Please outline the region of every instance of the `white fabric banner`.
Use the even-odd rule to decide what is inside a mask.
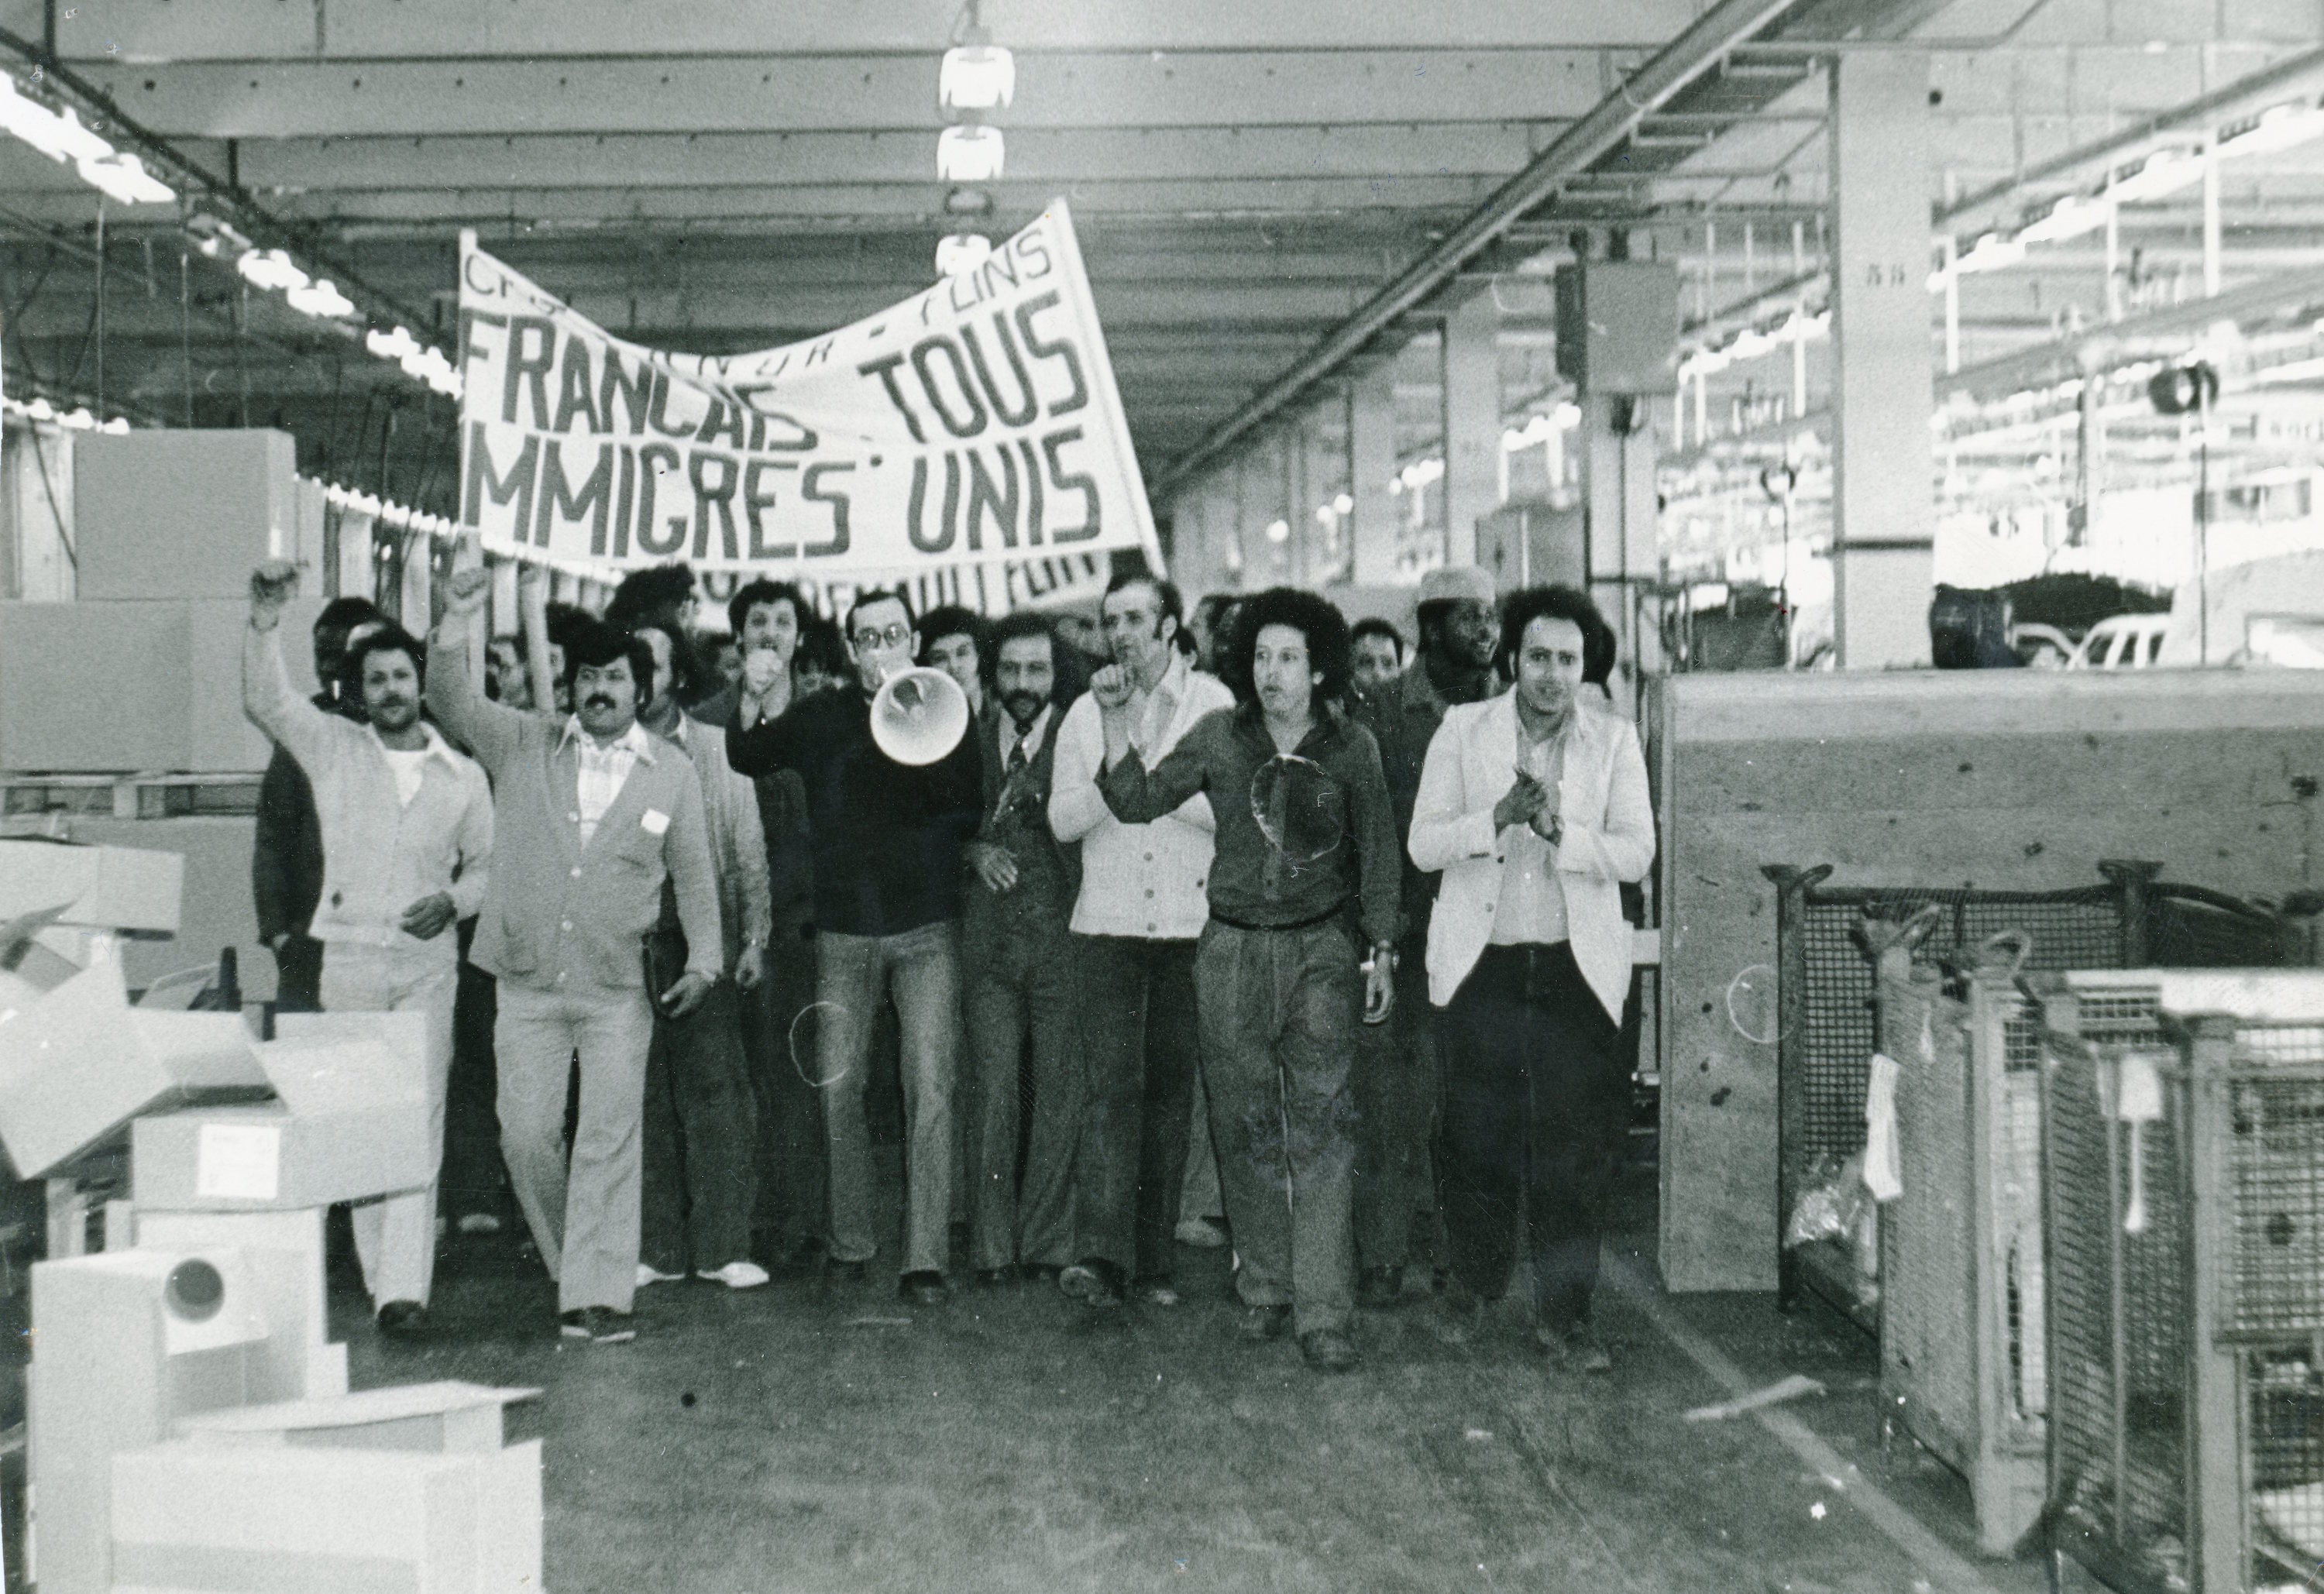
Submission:
[[[1029,571],[1136,548],[1160,569],[1153,524],[1068,213],[1061,199],[978,266],[869,318],[807,342],[752,354],[706,357],[646,349],[614,337],[463,236],[460,269],[460,368],[464,376],[461,518],[492,551],[636,567],[685,558],[697,567],[822,583],[950,578],[991,589],[997,594],[1054,584]]]

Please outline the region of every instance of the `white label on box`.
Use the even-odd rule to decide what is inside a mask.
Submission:
[[[281,1129],[272,1125],[205,1123],[199,1127],[196,1176],[196,1194],[200,1198],[271,1200],[278,1195]]]

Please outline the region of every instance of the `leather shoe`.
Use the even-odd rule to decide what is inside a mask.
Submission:
[[[379,1308],[376,1318],[379,1331],[385,1337],[399,1339],[417,1338],[427,1329],[427,1313],[424,1304],[413,1300],[393,1300],[384,1304]]]
[[[1065,1267],[1059,1275],[1058,1283],[1061,1293],[1092,1309],[1108,1309],[1124,1304],[1124,1295],[1115,1267],[1099,1258],[1091,1258]]]
[[[1005,1266],[1000,1267],[978,1269],[973,1276],[978,1286],[984,1288],[1001,1287],[1013,1281],[1016,1276],[1016,1268]]]
[[[899,1278],[899,1292],[901,1297],[913,1305],[924,1307],[940,1307],[952,1300],[952,1288],[941,1274],[934,1271],[922,1270],[905,1274]]]
[[[1360,1361],[1359,1351],[1344,1332],[1334,1329],[1318,1329],[1301,1335],[1299,1341],[1301,1351],[1308,1365],[1319,1371],[1335,1373],[1350,1371]]]
[[[1287,1304],[1245,1306],[1239,1330],[1245,1340],[1252,1342],[1262,1342],[1281,1337],[1289,1327],[1293,1309]]]
[[[1612,1368],[1611,1354],[1586,1321],[1571,1323],[1560,1331],[1545,1324],[1536,1326],[1534,1331],[1536,1342],[1555,1365],[1589,1375],[1609,1375]]]
[[[622,1343],[635,1340],[633,1315],[600,1305],[567,1310],[560,1315],[560,1333],[562,1337],[584,1340],[599,1344]]]
[[[1364,1269],[1358,1283],[1357,1300],[1360,1306],[1376,1309],[1391,1307],[1398,1303],[1401,1282],[1401,1269],[1394,1267],[1379,1266]]]
[[[842,1259],[833,1258],[827,1260],[825,1271],[828,1277],[838,1282],[861,1283],[866,1278],[867,1264],[863,1259]]]

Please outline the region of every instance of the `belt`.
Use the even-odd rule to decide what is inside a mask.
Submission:
[[[1239,920],[1212,908],[1212,918],[1231,927],[1251,932],[1295,932],[1321,926],[1342,917],[1347,906],[1347,898],[1320,914],[1291,923],[1265,925]]]

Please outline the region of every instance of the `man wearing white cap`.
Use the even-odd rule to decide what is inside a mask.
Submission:
[[[1399,938],[1396,1004],[1389,1023],[1361,1029],[1351,1083],[1358,1116],[1353,1208],[1360,1304],[1373,1308],[1392,1304],[1398,1297],[1415,1212],[1436,1209],[1429,1178],[1429,1149],[1437,1099],[1437,1064],[1426,1000],[1425,948],[1429,914],[1440,877],[1415,869],[1406,851],[1403,886],[1404,922]],[[1481,701],[1499,685],[1492,668],[1499,634],[1492,576],[1479,567],[1432,569],[1422,581],[1418,611],[1419,651],[1412,666],[1358,705],[1359,715],[1377,740],[1395,814],[1400,851],[1408,844],[1415,802],[1428,747],[1450,705]]]

